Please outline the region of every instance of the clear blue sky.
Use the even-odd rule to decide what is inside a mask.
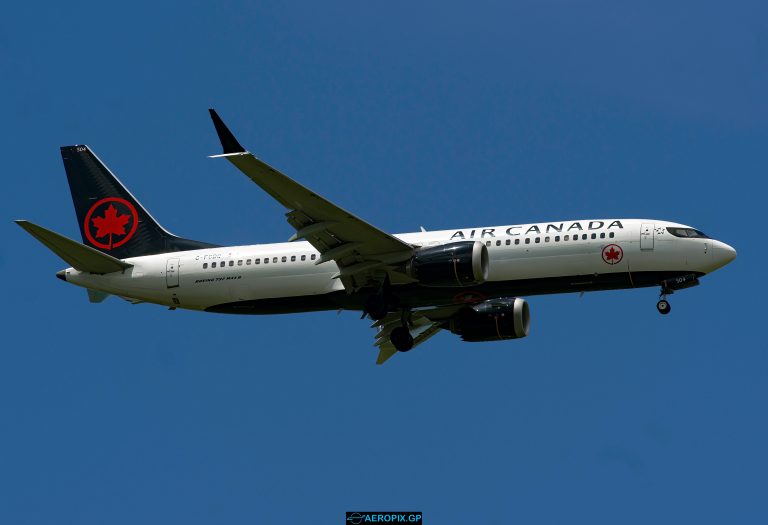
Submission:
[[[768,10],[763,2],[535,2],[250,2],[12,3],[0,19],[3,173],[0,267],[2,272],[0,375],[0,524],[343,523],[345,510],[422,510],[428,525],[483,523],[767,523],[768,452],[764,213],[768,164]],[[79,235],[58,147],[88,143],[168,229],[186,237],[224,244],[283,241],[292,234],[281,207],[227,163],[205,158],[220,150],[206,110],[215,106],[246,148],[382,229],[394,232],[595,217],[650,217],[688,223],[738,248],[738,260],[672,299],[672,315],[658,316],[656,289],[531,298],[533,333],[525,340],[472,346],[447,333],[377,368],[369,325],[355,314],[331,312],[273,317],[233,317],[130,305],[115,298],[91,306],[84,291],[53,278],[65,265],[10,221],[24,217],[78,239]]]

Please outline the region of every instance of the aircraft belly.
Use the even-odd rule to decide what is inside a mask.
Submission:
[[[235,271],[216,275],[209,272],[198,272],[185,278],[182,273],[181,284],[178,291],[182,304],[195,305],[202,308],[217,304],[284,297],[289,297],[324,294],[343,288],[338,279],[331,279],[331,273],[287,274],[261,269],[257,271],[250,269],[239,273]]]
[[[287,296],[316,295],[333,291],[333,285],[336,280],[331,280],[331,274],[296,274],[292,275],[253,276],[232,284],[230,290],[230,295],[237,296],[239,300]]]
[[[574,248],[568,247],[562,247],[515,251],[509,250],[505,253],[495,256],[491,253],[489,268],[489,281],[503,281],[555,277],[565,275],[578,275],[591,273],[601,269],[594,264],[600,260],[600,252],[601,246],[588,247],[583,244]]]

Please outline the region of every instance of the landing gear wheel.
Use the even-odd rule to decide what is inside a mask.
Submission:
[[[377,295],[371,295],[366,301],[364,307],[364,312],[368,314],[371,318],[371,319],[376,321],[383,319],[387,315],[388,311],[387,305],[385,301]]]
[[[658,301],[657,306],[657,310],[658,310],[660,314],[666,315],[670,313],[671,309],[671,305],[669,303],[666,299],[662,299]]]
[[[407,352],[413,348],[414,340],[410,333],[409,329],[403,326],[398,326],[391,331],[390,336],[390,340],[396,349],[401,352]]]

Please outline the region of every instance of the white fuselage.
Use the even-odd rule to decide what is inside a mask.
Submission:
[[[616,274],[626,274],[626,288],[649,283],[634,283],[632,275],[655,274],[677,275],[684,273],[706,274],[728,263],[736,255],[729,246],[710,238],[682,238],[669,234],[667,227],[688,227],[679,224],[655,220],[623,219],[605,219],[557,222],[399,234],[395,237],[416,246],[430,246],[477,239],[486,244],[489,256],[488,284],[496,283]],[[188,309],[203,310],[217,305],[247,301],[318,296],[344,291],[344,286],[336,276],[339,270],[333,261],[315,265],[318,252],[307,242],[283,243],[225,247],[169,253],[125,259],[134,266],[122,272],[100,275],[80,272],[72,268],[65,270],[67,282],[135,300]],[[573,291],[578,291],[578,282],[574,281]],[[302,311],[300,304],[294,311]],[[612,244],[618,247],[610,252]]]

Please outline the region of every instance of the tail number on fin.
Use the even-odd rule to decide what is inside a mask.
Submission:
[[[87,212],[84,222],[84,231],[89,242],[95,247],[106,250],[110,250],[123,245],[134,235],[138,225],[138,215],[134,206],[126,200],[118,197],[107,197],[96,202]]]

